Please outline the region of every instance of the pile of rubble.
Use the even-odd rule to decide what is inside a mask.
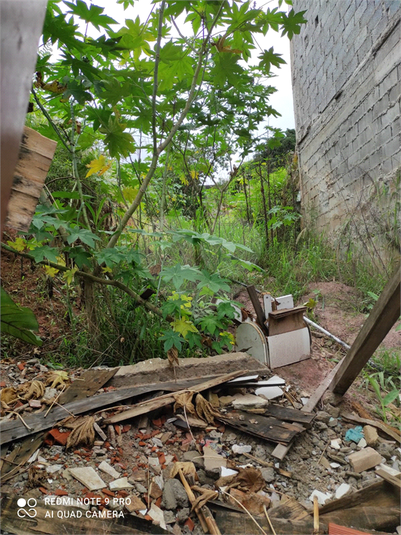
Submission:
[[[354,406],[359,416],[342,406],[337,396],[329,395],[319,411],[311,412],[321,397],[305,390],[298,390],[245,354],[230,354],[197,361],[195,369],[185,358],[177,370],[169,370],[166,361],[149,362],[118,369],[93,369],[71,377],[65,372],[49,371],[34,359],[25,363],[7,363],[3,364],[1,436],[2,515],[3,533],[62,533],[61,528],[70,533],[159,533],[190,534],[213,533],[335,533],[335,525],[393,533],[399,524],[401,437],[397,429],[367,417],[362,407]],[[199,375],[193,378],[194,368]]]

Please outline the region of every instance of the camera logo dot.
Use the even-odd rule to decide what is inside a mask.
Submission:
[[[17,502],[19,509],[17,510],[17,514],[20,518],[24,518],[28,516],[28,517],[33,518],[37,515],[37,511],[35,509],[37,503],[36,499],[30,497],[27,501],[25,498],[19,498]]]

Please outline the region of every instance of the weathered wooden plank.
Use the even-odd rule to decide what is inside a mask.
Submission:
[[[65,404],[64,406],[55,406],[45,419],[43,413],[37,413],[24,417],[24,421],[28,425],[29,429],[26,428],[19,419],[15,420],[9,420],[0,422],[0,445],[29,435],[42,430],[50,429],[53,425],[67,417],[69,413],[77,415],[96,409],[109,407],[124,400],[160,390],[175,391],[198,384],[201,378],[185,379],[176,382],[172,381],[164,383],[160,383],[131,387],[106,393]],[[214,379],[217,377],[213,376],[208,379]],[[245,372],[235,372],[241,374]]]
[[[12,185],[13,175],[18,159],[19,147],[24,126],[31,87],[37,56],[37,45],[42,31],[47,2],[46,0],[2,0],[0,4],[1,32],[1,88],[0,92],[1,102],[1,132],[0,136],[1,144],[1,196],[1,232],[5,222]]]
[[[366,487],[346,496],[333,501],[319,508],[319,513],[320,515],[361,505],[375,504],[384,508],[392,506],[398,503],[400,494],[399,490],[395,489],[389,484],[383,480],[379,480]]]
[[[237,513],[225,510],[217,510],[216,515],[216,522],[220,529],[221,533],[225,534],[258,535],[262,532],[251,518],[246,514]],[[313,519],[311,517],[298,521],[277,518],[271,519],[271,521],[276,533],[282,535],[304,535],[313,533],[314,526]],[[255,519],[261,527],[265,533],[269,535],[273,533],[266,518],[258,515]],[[320,528],[319,533],[327,533],[328,525],[322,522]]]
[[[314,414],[304,412],[300,410],[288,407],[284,407],[279,405],[269,405],[266,410],[266,414],[273,416],[278,419],[288,421],[294,422],[298,422],[309,427],[314,417]]]
[[[64,393],[60,396],[59,403],[64,404],[69,403],[75,400],[82,399],[93,395],[114,376],[118,369],[117,367],[112,369],[99,369],[93,370],[93,369],[85,371],[80,377],[76,379]]]
[[[128,410],[106,419],[103,421],[107,424],[117,423],[146,413],[168,405],[175,402],[175,398],[171,395],[167,394],[138,404]],[[195,392],[200,392],[212,388],[228,381],[229,380],[249,372],[247,371],[237,371],[207,381],[185,389],[183,391],[189,390]]]
[[[14,174],[12,189],[10,199],[8,206],[7,225],[21,231],[27,231],[29,227],[33,215],[51,163],[57,143],[43,136],[37,132],[29,128],[25,127],[21,143],[19,157]]]
[[[379,469],[376,469],[376,474],[386,481],[399,489],[401,489],[401,480],[395,476],[394,476],[385,470],[381,468],[377,468]]]
[[[266,440],[274,442],[282,442],[287,443],[293,439],[299,433],[305,429],[298,424],[290,424],[286,422],[282,422],[272,417],[266,417],[261,415],[251,414],[244,411],[237,411],[234,413],[229,413],[217,416],[216,419],[223,422],[228,425],[245,433],[260,437]]]
[[[255,288],[252,284],[251,286],[247,286],[247,290],[253,306],[257,316],[258,323],[261,328],[265,333],[267,331],[266,327],[264,323],[266,319]]]
[[[35,452],[41,445],[43,441],[44,433],[38,433],[37,435],[26,437],[18,447],[17,447],[6,457],[2,466],[1,475],[1,483],[3,484],[7,481],[15,476],[26,462]]]
[[[400,316],[401,267],[398,265],[373,308],[371,312],[346,356],[340,368],[338,369],[330,387],[333,392],[343,395],[352,384],[384,338]]]

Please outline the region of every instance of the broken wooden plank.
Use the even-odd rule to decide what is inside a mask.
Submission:
[[[264,323],[266,319],[255,288],[253,285],[251,285],[246,287],[253,306],[256,313],[259,326],[261,327],[263,331],[267,334],[267,330],[265,325]]]
[[[352,414],[346,413],[342,413],[341,416],[346,420],[357,423],[368,425],[375,427],[379,429],[388,436],[392,438],[398,442],[401,442],[401,437],[398,430],[390,425],[383,422],[378,421],[360,417]]]
[[[26,232],[29,230],[30,224],[38,202],[57,144],[58,143],[43,136],[34,130],[26,127],[25,126],[20,147],[19,158],[14,173],[13,182],[6,221],[6,225],[21,231]]]
[[[129,409],[104,420],[105,424],[117,423],[149,412],[168,405],[175,402],[175,398],[172,393],[140,403]],[[236,371],[201,383],[182,390],[175,393],[176,395],[182,392],[188,391],[199,392],[221,385],[231,379],[249,372],[247,371]]]
[[[62,420],[70,413],[77,415],[96,409],[109,407],[114,404],[130,398],[137,397],[149,393],[161,390],[168,391],[176,391],[181,389],[185,386],[192,386],[199,382],[199,378],[179,380],[178,382],[171,381],[164,383],[159,383],[140,386],[135,386],[97,395],[92,397],[72,402],[62,406],[55,406],[46,418],[41,412],[24,417],[24,421],[28,425],[29,429],[18,419],[14,420],[9,420],[0,422],[0,444],[4,444],[32,434],[41,431],[49,429]],[[210,379],[216,378],[213,375]]]
[[[118,367],[110,369],[91,369],[86,371],[72,383],[68,389],[60,396],[59,403],[63,405],[79,399],[86,398],[93,395],[117,373]]]
[[[280,334],[286,333],[305,328],[305,324],[304,320],[303,315],[306,310],[306,307],[300,306],[292,309],[286,310],[281,310],[273,311],[269,313],[269,336],[272,336]]]
[[[311,413],[318,403],[329,387],[335,376],[340,366],[344,359],[342,359],[329,373],[309,399],[305,406],[300,411],[307,413]],[[280,460],[284,459],[285,456],[291,448],[292,444],[285,446],[280,444],[273,450],[272,455]]]
[[[347,391],[389,331],[396,322],[400,315],[401,266],[398,265],[374,306],[372,310],[342,363],[341,367],[337,370],[336,375],[331,384],[331,391],[342,395]]]
[[[400,492],[385,481],[379,480],[366,487],[326,504],[319,508],[319,512],[320,516],[336,511],[355,507],[361,505],[365,505],[374,504],[383,508],[390,507],[399,503]]]
[[[401,489],[401,480],[387,471],[381,468],[377,468],[376,470],[376,474],[389,483],[393,485],[399,489]]]
[[[379,531],[393,533],[399,524],[399,506],[383,507],[371,505],[366,506],[362,505],[351,508],[337,511],[320,516],[320,519],[326,523],[335,523],[341,525],[351,526],[360,529]]]
[[[227,534],[234,534],[255,535],[263,532],[257,527],[252,519],[246,514],[237,513],[225,510],[216,510],[216,522],[219,527],[221,532]],[[308,534],[313,532],[313,519],[310,517],[299,521],[277,518],[271,519],[271,521],[276,533],[282,535],[293,535]],[[257,516],[255,519],[267,535],[273,533],[268,523],[267,519],[263,516]],[[319,533],[327,533],[328,526],[322,523]],[[269,511],[269,518],[272,511]]]
[[[265,412],[265,413],[274,417],[280,420],[282,420],[301,423],[306,427],[310,426],[312,421],[314,418],[314,414],[304,412],[300,410],[275,404],[269,405]]]
[[[272,417],[267,417],[256,414],[250,414],[244,411],[235,411],[223,415],[219,415],[215,418],[226,424],[245,433],[262,438],[269,441],[276,442],[282,442],[287,443],[299,433],[306,429],[298,424],[292,424],[284,422]]]
[[[1,483],[3,484],[11,479],[18,474],[20,470],[28,460],[42,444],[44,435],[44,433],[39,433],[31,437],[27,437],[22,443],[15,447],[13,451],[4,459],[4,463],[1,470]]]

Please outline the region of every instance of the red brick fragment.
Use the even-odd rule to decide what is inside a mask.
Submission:
[[[103,488],[101,492],[109,496],[113,497],[115,496],[114,492],[113,492],[106,488]]]
[[[46,490],[44,487],[39,487],[39,490],[44,494],[48,494],[47,488]]]
[[[66,490],[60,489],[58,489],[53,493],[57,496],[68,496],[68,492]]]
[[[118,435],[122,434],[121,433],[121,426],[119,424],[115,424],[114,427],[115,431],[117,434]]]
[[[111,444],[107,441],[104,442],[104,447],[108,449],[109,449],[111,445],[109,445]]]
[[[131,428],[131,424],[127,424],[123,426],[121,432],[124,433],[128,432]]]
[[[191,518],[188,518],[184,523],[184,525],[188,527],[188,529],[192,532],[194,529],[195,525]]]
[[[129,496],[129,493],[127,491],[123,490],[122,490],[120,491],[119,491],[117,495],[122,498],[125,498]]]
[[[160,465],[165,464],[166,460],[165,458],[165,454],[162,452],[157,452],[158,457]]]
[[[162,506],[161,505],[162,499],[161,495],[155,502],[155,505],[158,507]]]
[[[5,381],[1,381],[0,384],[0,388],[2,388],[6,387],[6,382]]]
[[[21,371],[25,368],[26,364],[27,363],[22,362],[22,363],[17,364],[18,369]]]
[[[140,446],[146,446],[147,445],[146,442],[142,441],[141,441],[137,444]]]

